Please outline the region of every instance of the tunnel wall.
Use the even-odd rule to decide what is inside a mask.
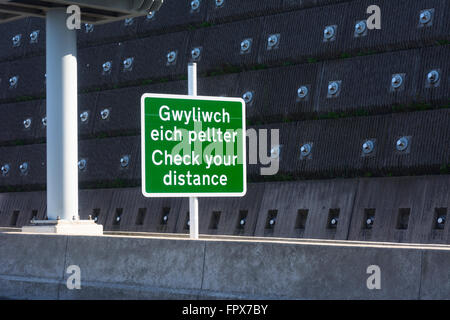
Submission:
[[[248,165],[249,193],[242,199],[201,199],[202,216],[200,230],[203,234],[431,243],[449,243],[449,223],[435,224],[438,219],[447,217],[450,163],[450,95],[450,1],[434,0],[307,0],[245,1],[227,0],[219,7],[214,0],[202,0],[196,9],[187,1],[169,1],[153,15],[96,26],[84,25],[78,32],[78,56],[79,100],[78,107],[79,159],[86,159],[86,167],[79,170],[81,217],[95,216],[106,230],[175,233],[187,233],[187,199],[144,199],[138,190],[141,182],[140,98],[143,93],[185,94],[187,90],[186,64],[196,60],[199,70],[198,91],[200,95],[240,97],[249,92],[252,97],[247,103],[247,127],[251,129],[279,129],[281,141],[269,153],[280,161],[280,169],[275,176],[261,176],[261,163]],[[28,224],[32,217],[45,218],[46,153],[45,46],[45,22],[38,18],[27,18],[0,25],[0,167],[10,168],[0,174],[0,227],[18,227]],[[366,8],[374,3],[380,7],[382,16],[381,30],[368,30],[358,35],[354,24],[367,19]],[[400,152],[395,145],[400,138],[408,139],[408,147]],[[328,40],[323,36],[326,26],[334,27],[335,35]],[[363,153],[362,145],[369,140],[375,145],[371,153]],[[299,149],[307,143],[311,146],[311,154],[303,157]],[[402,83],[396,89],[391,85],[394,75],[402,76]],[[431,20],[421,24],[419,15],[426,11],[431,14]],[[427,81],[430,71],[437,71],[440,77],[434,82]],[[328,89],[333,82],[339,85],[333,95]],[[297,90],[304,86],[308,92],[300,98]],[[128,166],[122,166],[119,159],[129,156]],[[170,51],[177,56],[172,63],[166,59]],[[124,66],[125,59],[133,59],[130,69]],[[200,49],[200,57],[191,56],[194,48]],[[336,227],[329,225],[332,218],[338,218]],[[112,65],[108,71],[102,67],[107,61]],[[276,39],[275,46],[268,45],[271,37]],[[241,49],[242,41],[247,41],[248,49]],[[369,219],[375,219],[373,225],[365,225]],[[167,223],[161,220],[168,214]]]
[[[348,240],[409,243],[450,244],[450,229],[447,223],[443,227],[436,222],[439,217],[447,218],[450,201],[448,190],[449,178],[445,176],[418,176],[414,177],[370,178],[277,182],[249,184],[247,196],[240,198],[201,198],[199,202],[200,234],[312,239]],[[80,190],[79,194],[80,202],[80,217],[87,220],[90,216],[104,226],[105,231],[128,232],[176,233],[188,234],[189,205],[188,199],[178,198],[143,198],[140,188],[117,188],[109,189]],[[46,219],[46,192],[0,193],[0,227],[18,227],[29,225],[31,218]],[[338,220],[335,226],[329,222],[334,218]],[[371,224],[366,223],[369,218],[373,219]],[[274,219],[274,223],[270,225],[270,219]]]

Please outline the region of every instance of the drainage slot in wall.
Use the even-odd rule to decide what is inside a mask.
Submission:
[[[400,208],[398,212],[397,224],[396,228],[400,230],[404,230],[408,229],[408,226],[411,209],[409,208]]]
[[[209,225],[209,229],[213,229],[214,230],[218,229],[218,226],[220,219],[221,212],[219,211],[213,211],[212,213],[211,220]]]
[[[13,213],[11,217],[10,226],[14,227],[15,225],[16,227],[18,219],[20,212],[21,211],[13,211]]]
[[[339,219],[340,209],[339,208],[329,209],[329,211],[327,224],[327,228],[330,229],[336,229],[338,224]]]
[[[139,208],[137,217],[136,221],[136,225],[143,225],[145,220],[147,208]]]
[[[447,208],[435,208],[434,225],[434,229],[439,230],[443,230],[445,226],[445,222],[447,217]]]
[[[295,224],[295,229],[300,230],[306,229],[305,228],[306,224],[309,210],[307,209],[299,209],[297,213],[297,216]]]
[[[266,223],[266,229],[273,229],[275,225],[278,211],[276,210],[269,210],[268,213]]]
[[[377,211],[373,208],[367,208],[365,209],[364,210],[364,216],[362,228],[365,229],[372,229],[374,223],[375,215],[375,211]]]

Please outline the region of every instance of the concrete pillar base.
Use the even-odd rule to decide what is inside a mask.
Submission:
[[[74,221],[66,220],[45,220],[41,221],[32,221],[35,225],[22,227],[22,232],[29,233],[40,233],[53,234],[76,235],[103,235],[103,226],[97,224],[92,220],[78,220]]]

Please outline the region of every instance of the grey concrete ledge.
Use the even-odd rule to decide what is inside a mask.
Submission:
[[[179,235],[163,235],[159,234],[87,236],[41,235],[2,231],[0,235],[0,297],[16,299],[275,299],[450,299],[450,245],[431,245],[322,240],[263,239],[232,237],[204,237],[200,240],[193,241]],[[71,275],[65,272],[70,265],[79,265],[81,272],[81,290],[69,290],[66,285],[67,278]],[[366,282],[369,276],[366,268],[371,265],[379,266],[381,273],[381,289],[368,290]]]

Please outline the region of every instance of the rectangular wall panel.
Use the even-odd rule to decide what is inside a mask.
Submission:
[[[0,61],[4,60],[8,60],[15,59],[23,57],[24,53],[24,49],[26,45],[28,38],[27,31],[28,21],[27,17],[10,22],[1,24],[0,27]],[[12,39],[17,36],[14,41]]]
[[[122,45],[116,44],[111,44],[86,48],[78,50],[78,83],[79,89],[91,88],[99,90],[103,87],[111,85],[118,82],[118,76],[120,71],[121,65],[120,59],[122,50]]]
[[[45,57],[41,56],[27,58],[20,60],[16,60],[9,63],[9,68],[8,73],[4,80],[5,81],[2,85],[4,92],[4,98],[9,99],[24,100],[30,97],[42,97],[45,92]],[[13,86],[10,79],[14,78],[15,80]]]
[[[238,22],[223,24],[207,28],[199,29],[193,32],[188,47],[186,51],[187,61],[198,61],[198,69],[200,73],[207,71],[223,71],[225,70],[232,71],[231,66],[242,68],[247,65],[253,65],[257,63],[258,53],[261,44],[260,39],[262,23],[260,18],[247,20]],[[199,58],[193,60],[191,51],[196,48],[201,49],[201,53]],[[247,49],[242,50],[241,43],[247,39]]]
[[[250,236],[254,236],[261,205],[263,200],[265,185],[261,184],[249,184],[247,194],[242,198],[203,198],[199,200],[199,226],[201,234],[210,234],[231,235]]]
[[[283,0],[248,0],[244,1],[236,0],[225,0],[221,3],[214,0],[209,0],[208,16],[208,21],[213,22],[217,22],[232,21],[232,20],[248,18],[262,15],[273,14],[281,10]]]
[[[0,104],[0,113],[2,116],[2,124],[0,127],[0,143],[5,144],[19,144],[28,141],[32,141],[35,139],[35,135],[41,123],[38,117],[39,108],[40,104],[40,100],[10,104]]]
[[[331,6],[301,10],[265,17],[259,59],[259,63],[278,63],[281,61],[305,61],[310,58],[336,56],[337,53],[342,51],[348,44],[345,34],[350,31],[344,24],[348,14],[348,4],[344,3],[335,6]],[[324,29],[328,26],[334,27],[334,36],[328,40],[324,39]],[[274,45],[269,45],[269,39],[272,35],[278,38]]]
[[[323,72],[321,78],[319,99],[317,101],[317,109],[322,113],[331,112],[354,111],[358,110],[368,112],[381,112],[391,109],[393,105],[400,105],[405,106],[411,104],[416,98],[415,90],[419,77],[418,73],[420,57],[420,52],[416,50],[411,50],[347,59],[324,62]],[[401,76],[401,84],[397,89],[391,85],[393,77],[397,75]],[[331,94],[328,87],[334,83],[338,84],[337,93]]]
[[[113,198],[110,207],[108,218],[104,225],[106,230],[119,231],[151,232],[164,233],[174,233],[179,217],[186,207],[186,199],[180,198],[145,198],[142,194],[140,188],[132,188],[130,189],[121,189],[113,191]]]
[[[187,32],[174,33],[150,37],[124,42],[122,44],[123,50],[120,55],[120,60],[117,62],[119,83],[134,82],[138,80],[143,80],[163,78],[170,78],[178,75],[187,73],[187,69],[184,58],[184,54],[187,43],[188,36]],[[132,67],[126,68],[124,62],[128,59],[132,59]],[[167,55],[174,54],[173,60],[169,59]]]
[[[160,32],[166,33],[171,31],[185,28],[191,25],[196,25],[200,24],[206,20],[206,13],[208,4],[208,0],[200,0],[198,8],[194,10],[191,5],[191,1],[166,1],[160,9],[160,10],[151,15],[139,20],[138,33],[141,34],[146,34]]]
[[[117,137],[119,138],[102,139],[86,140],[80,141],[79,148],[79,159],[86,159],[86,168],[79,170],[79,179],[81,183],[98,187],[97,182],[106,182],[118,184],[128,182],[134,178],[135,170],[140,157],[138,159],[138,144],[140,145],[140,137]],[[126,156],[128,160],[127,165],[123,165],[120,160]]]
[[[30,17],[28,19],[29,21],[27,27],[27,32],[25,36],[25,42],[26,40],[24,51],[24,55],[27,56],[41,55],[45,55],[46,43],[46,22],[44,18]]]
[[[112,134],[135,133],[140,130],[140,118],[141,98],[143,94],[148,93],[183,94],[187,94],[187,81],[169,81],[171,82],[157,83],[143,86],[103,91],[99,94],[96,106],[94,134]]]
[[[291,182],[271,184],[270,188],[266,187],[261,208],[255,235],[263,236],[330,239],[343,240],[347,239],[348,229],[351,219],[352,207],[355,195],[356,183],[351,180],[342,180],[338,182],[322,181]],[[330,221],[335,218],[335,225]]]

